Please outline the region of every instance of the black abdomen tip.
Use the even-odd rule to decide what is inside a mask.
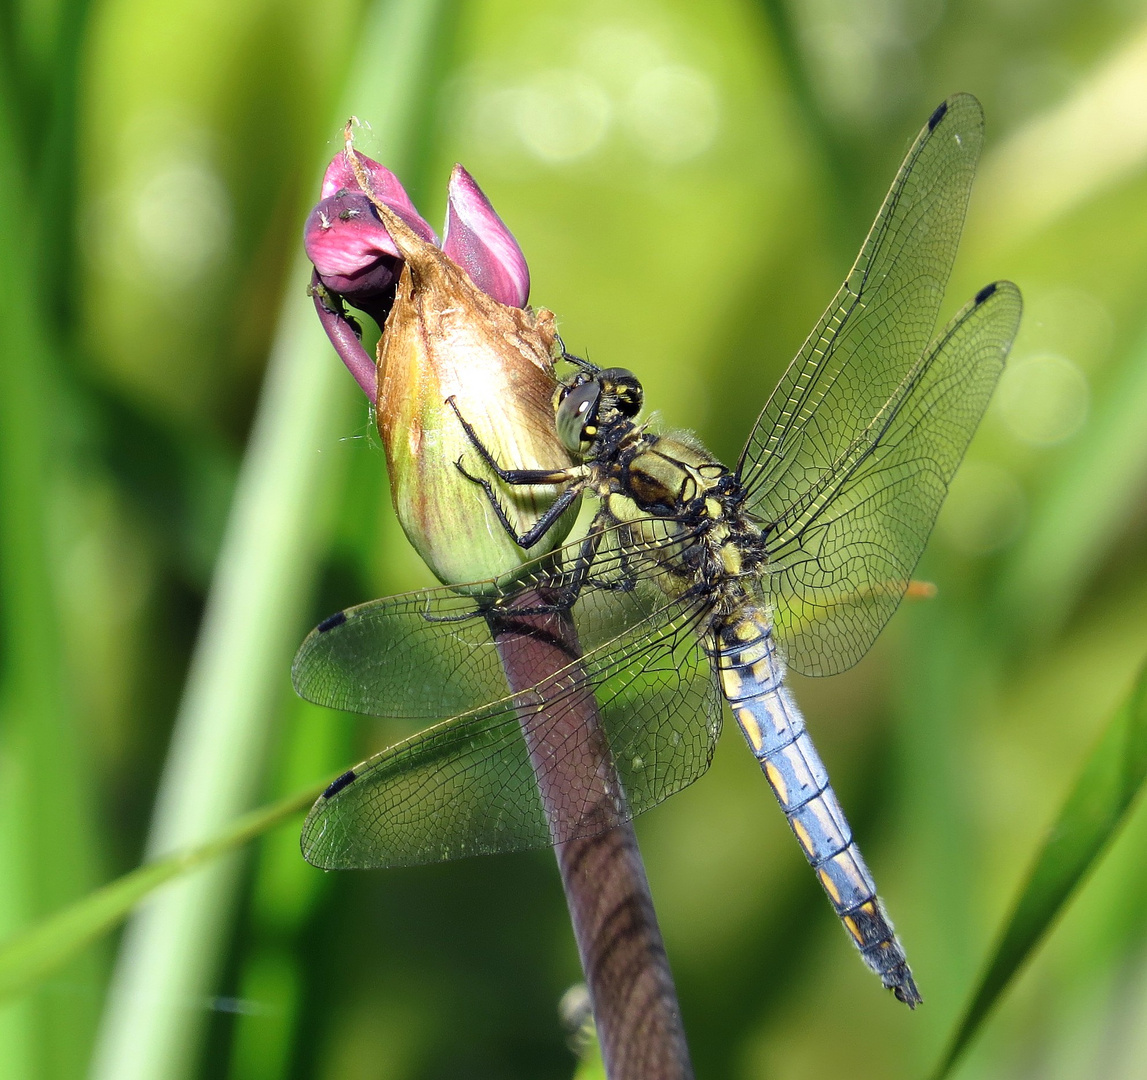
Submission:
[[[945,101],[938,106],[930,117],[928,123],[929,132],[934,130],[944,117],[948,110],[948,102]]]
[[[997,290],[997,283],[993,283],[981,288],[974,297],[976,304],[981,304],[994,294]]]
[[[912,974],[905,963],[902,972],[898,973],[899,981],[889,988],[893,990],[895,998],[914,1010],[923,1000],[914,981]]]
[[[330,799],[356,779],[356,774],[353,769],[341,775],[332,782],[325,790],[322,797],[325,799]]]
[[[347,621],[347,617],[344,611],[340,611],[325,619],[318,625],[317,630],[320,633],[324,633],[336,627],[341,625]]]

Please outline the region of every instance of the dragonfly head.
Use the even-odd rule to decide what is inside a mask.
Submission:
[[[585,456],[606,430],[620,422],[627,422],[639,412],[643,403],[643,392],[640,382],[632,372],[621,368],[610,368],[592,372],[581,372],[559,390],[556,415],[556,429],[563,446],[572,453]]]

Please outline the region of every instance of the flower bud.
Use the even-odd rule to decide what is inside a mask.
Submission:
[[[419,235],[385,205],[378,210],[405,263],[379,348],[377,422],[387,454],[394,505],[407,536],[437,576],[450,585],[500,576],[560,544],[573,522],[575,506],[527,552],[517,545],[500,523],[484,490],[455,467],[459,461],[470,475],[488,479],[517,534],[525,533],[553,502],[559,490],[553,486],[511,487],[500,482],[476,449],[459,420],[460,413],[503,469],[561,469],[571,463],[556,434],[552,401],[555,384],[551,366],[559,347],[551,313],[526,310],[499,302],[439,248]]]
[[[561,543],[576,516],[576,504],[526,552],[508,533],[483,487],[470,477],[486,479],[517,536],[532,528],[560,493],[553,485],[510,486],[500,482],[463,426],[462,417],[502,468],[559,470],[572,464],[554,429],[552,360],[561,353],[550,313],[528,311],[529,273],[523,252],[472,177],[459,165],[451,175],[445,236],[442,248],[392,172],[353,149],[349,123],[346,150],[332,160],[323,179],[322,200],[309,215],[305,232],[306,249],[316,269],[311,291],[320,320],[336,350],[373,404],[387,456],[394,505],[407,536],[438,577],[449,585],[500,577]],[[343,310],[343,300],[373,316],[382,328],[376,369],[361,343],[357,325]]]

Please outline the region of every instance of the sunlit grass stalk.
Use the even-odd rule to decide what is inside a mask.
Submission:
[[[320,554],[325,502],[333,493],[332,457],[318,452],[343,428],[353,389],[329,354],[329,346],[302,291],[310,273],[301,255],[293,270],[258,411],[237,488],[159,794],[149,842],[151,856],[205,838],[252,803],[264,778],[274,707],[282,692]],[[239,863],[230,859],[166,890],[138,914],[126,933],[91,1075],[96,1080],[179,1080],[193,1070],[206,1017],[204,1004],[214,989],[236,899]],[[424,108],[420,72],[429,67],[442,33],[444,4],[397,0],[372,6],[351,62],[351,83],[330,126],[333,132],[350,113],[372,116],[376,139],[387,159],[401,164],[410,152]]]
[[[316,448],[335,437],[334,423],[346,398],[330,366],[322,363],[323,341],[314,334],[303,310],[284,319],[272,359],[177,721],[148,842],[150,859],[209,836],[255,800],[263,782],[272,720],[314,572],[322,485],[332,483],[330,455],[320,455]],[[93,1077],[177,1077],[189,1074],[230,924],[240,865],[229,859],[164,892],[134,918],[125,936],[92,1070]]]

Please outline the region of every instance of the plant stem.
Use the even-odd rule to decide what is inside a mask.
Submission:
[[[693,1074],[674,985],[638,846],[593,693],[579,665],[580,647],[568,608],[539,613],[547,598],[528,590],[515,603],[529,613],[501,612],[489,622],[511,690],[518,695],[522,728],[555,842],[573,832],[581,837],[556,843],[555,851],[591,1000],[606,1073],[610,1080],[688,1080]]]

